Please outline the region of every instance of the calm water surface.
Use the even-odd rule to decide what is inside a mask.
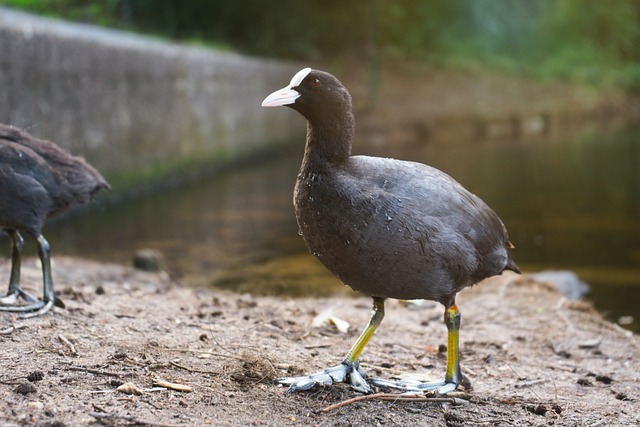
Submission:
[[[632,315],[636,320],[631,329],[640,330],[640,127],[628,127],[622,130],[588,133],[577,136],[530,141],[457,144],[445,147],[428,145],[405,147],[354,148],[354,152],[394,157],[427,163],[446,171],[495,209],[508,227],[515,248],[515,258],[523,270],[570,269],[591,285],[590,298],[614,320],[623,315]],[[49,224],[44,231],[55,253],[128,263],[137,248],[156,248],[164,253],[169,270],[185,283],[204,284],[263,294],[324,295],[337,292],[352,293],[323,268],[307,251],[298,232],[292,208],[292,191],[303,150],[302,139],[286,156],[205,180],[199,183],[86,215]]]

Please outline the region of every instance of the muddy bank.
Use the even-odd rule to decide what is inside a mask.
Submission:
[[[185,288],[162,274],[144,273],[122,266],[58,257],[53,268],[57,291],[68,307],[37,319],[21,320],[10,314],[0,314],[0,359],[3,369],[0,379],[0,424],[7,426],[29,425],[48,426],[118,425],[189,426],[218,425],[439,425],[556,425],[567,426],[636,425],[640,420],[637,409],[640,392],[640,338],[604,320],[584,303],[567,301],[548,286],[513,275],[491,279],[460,294],[458,303],[462,313],[461,351],[462,368],[473,384],[473,391],[454,402],[388,401],[375,397],[349,404],[349,400],[359,395],[342,384],[292,396],[271,382],[274,377],[326,367],[338,363],[369,317],[369,298],[286,299],[244,296],[207,289]],[[437,380],[444,374],[446,333],[442,320],[442,307],[428,302],[421,305],[408,305],[390,300],[385,320],[361,358],[368,374],[385,377],[423,374]],[[327,308],[353,326],[344,335],[329,327],[311,328],[313,317]],[[40,274],[34,260],[28,260],[23,268],[25,286],[39,292]],[[10,269],[6,258],[0,265],[0,283],[6,283]],[[322,413],[318,411],[342,401],[345,405]]]

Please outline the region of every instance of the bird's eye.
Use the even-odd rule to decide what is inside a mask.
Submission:
[[[314,78],[311,82],[311,86],[313,87],[317,87],[320,86],[321,83],[319,79],[318,78]]]

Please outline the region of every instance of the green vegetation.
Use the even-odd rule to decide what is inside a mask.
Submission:
[[[227,46],[246,53],[274,57],[333,61],[347,57],[374,62],[381,58],[396,60],[421,60],[444,66],[499,69],[545,79],[565,79],[598,85],[618,85],[640,93],[640,2],[633,0],[604,1],[596,0],[347,0],[0,0],[0,4],[79,21],[150,33],[172,39]]]

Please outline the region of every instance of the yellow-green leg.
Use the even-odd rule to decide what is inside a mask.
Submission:
[[[439,395],[443,395],[456,390],[462,379],[459,362],[459,335],[461,316],[455,303],[445,309],[444,321],[448,331],[447,363],[445,377],[444,381],[424,382],[416,380],[411,380],[393,381],[375,378],[369,380],[369,384],[380,387],[385,387],[392,388],[404,391],[419,391],[436,390]]]
[[[373,298],[373,311],[369,322],[347,354],[342,363],[349,364],[356,363],[362,351],[381,322],[384,317],[384,298]]]
[[[307,376],[278,378],[276,382],[290,386],[288,392],[301,391],[308,390],[318,384],[330,385],[334,382],[343,382],[348,375],[351,386],[356,390],[365,393],[371,392],[371,388],[364,378],[364,373],[359,366],[358,360],[361,353],[375,331],[380,324],[384,316],[384,298],[379,298],[373,297],[373,313],[366,327],[360,335],[343,360],[341,364]]]
[[[459,334],[461,318],[461,315],[455,303],[447,308],[445,312],[444,320],[447,327],[448,333],[447,364],[445,378],[445,383],[450,384],[455,384],[456,388],[460,384],[461,376],[459,361]]]

